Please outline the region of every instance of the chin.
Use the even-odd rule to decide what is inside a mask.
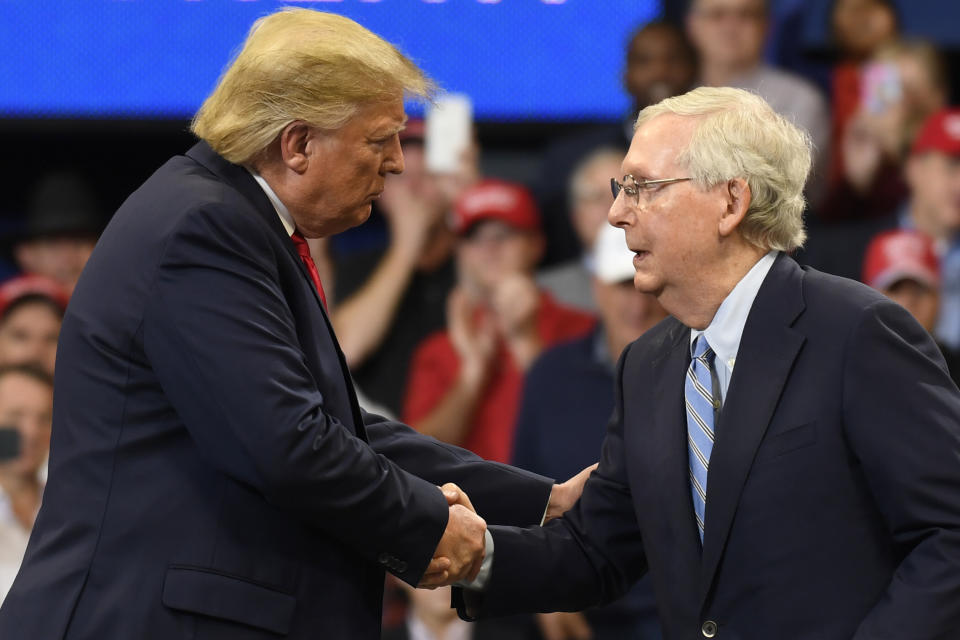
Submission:
[[[372,203],[368,203],[360,208],[356,216],[356,221],[350,226],[358,226],[362,224],[368,220],[372,212]]]
[[[634,286],[637,291],[647,294],[658,295],[662,288],[662,284],[657,281],[653,276],[638,271],[634,277]]]

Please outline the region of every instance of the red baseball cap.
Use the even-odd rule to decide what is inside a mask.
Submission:
[[[69,295],[62,285],[48,277],[32,274],[13,277],[0,285],[0,318],[6,313],[11,304],[27,296],[39,296],[47,299],[57,306],[61,311],[65,311],[69,299]]]
[[[425,137],[425,125],[424,120],[417,118],[411,118],[407,120],[404,128],[399,133],[399,140],[402,142],[415,142],[413,141],[423,142]]]
[[[540,230],[540,217],[535,202],[529,190],[519,184],[495,179],[485,179],[464,191],[454,204],[451,225],[455,233],[462,235],[478,222],[485,220],[499,220],[519,230]]]
[[[938,151],[953,156],[960,156],[960,108],[941,109],[929,117],[924,123],[913,144],[912,153],[916,154],[931,151]]]
[[[878,290],[886,289],[901,280],[910,279],[934,289],[940,285],[940,265],[932,239],[920,232],[911,230],[896,230],[880,233],[872,239],[866,251],[863,270],[863,279],[866,284]]]

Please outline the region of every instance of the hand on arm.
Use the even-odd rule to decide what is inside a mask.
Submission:
[[[555,484],[552,490],[543,524],[561,516],[574,505],[581,495],[585,484],[590,475],[597,467],[599,463],[595,463],[584,469],[564,483]]]

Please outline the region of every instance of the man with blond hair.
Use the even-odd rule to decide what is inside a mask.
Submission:
[[[465,487],[478,511],[491,522],[534,523],[575,500],[572,487],[484,460],[362,411],[324,308],[324,291],[304,238],[322,238],[365,221],[387,175],[404,169],[398,134],[404,125],[403,95],[426,96],[430,81],[393,46],[345,17],[294,8],[262,18],[192,123],[201,143],[167,162],[126,201],[102,236],[74,292],[60,335],[49,482],[22,568],[0,612],[0,639],[101,640],[379,638],[384,570],[413,585],[430,586],[482,576],[489,543],[484,521],[452,481]]]
[[[811,163],[808,138],[751,92],[727,88],[701,88],[643,110],[614,189],[617,194],[608,219],[623,230],[634,258],[636,288],[655,295],[671,316],[626,348],[618,366],[615,404],[599,463],[575,509],[543,528],[491,527],[496,553],[485,592],[458,591],[464,614],[492,615],[524,610],[575,610],[614,599],[649,570],[666,639],[733,638],[738,640],[943,639],[956,636],[960,615],[960,396],[931,337],[905,310],[864,285],[800,267],[786,254],[804,242],[802,189]]]

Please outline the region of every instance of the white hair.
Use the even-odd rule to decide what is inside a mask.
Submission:
[[[726,87],[700,87],[682,95],[666,99],[641,111],[636,122],[637,129],[655,117],[669,113],[698,119],[688,147],[676,159],[700,188],[710,188],[735,178],[745,179],[751,190],[751,202],[739,229],[749,243],[766,250],[791,251],[803,245],[806,237],[803,222],[805,204],[803,189],[812,164],[812,144],[808,134],[777,113],[759,96],[747,91]]]

